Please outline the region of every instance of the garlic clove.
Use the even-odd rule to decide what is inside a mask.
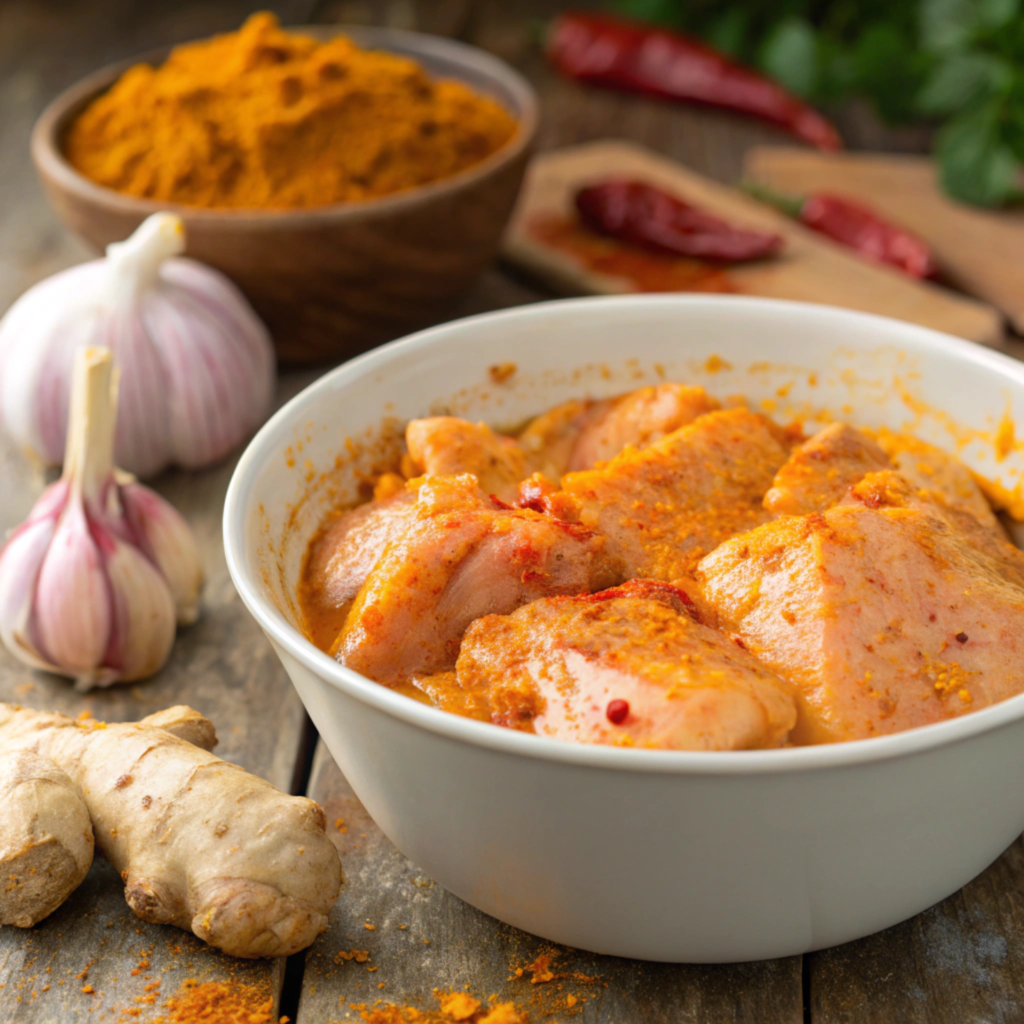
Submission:
[[[112,613],[112,627],[109,646],[105,658],[108,682],[128,682],[148,677],[160,669],[169,655],[174,641],[176,621],[174,603],[169,589],[161,574],[146,557],[130,545],[107,536],[112,549],[104,561],[110,586]],[[88,688],[80,679],[77,689]]]
[[[57,520],[53,515],[27,521],[13,533],[0,553],[0,641],[23,660],[37,668],[50,669],[50,664],[45,661],[31,643],[28,636],[30,619],[40,570],[57,528]]]
[[[178,625],[194,624],[198,616],[199,598],[204,582],[204,574],[195,538],[186,520],[176,509],[149,488],[133,481],[121,484],[120,494],[125,516],[141,548],[162,573],[173,599]]]
[[[105,685],[111,673],[101,670],[109,644],[113,619],[110,592],[101,554],[93,538],[82,502],[73,496],[65,508],[40,568],[30,624],[31,634],[44,660],[60,668],[53,669],[89,684]]]
[[[22,662],[76,679],[78,689],[146,678],[161,668],[172,648],[177,623],[195,620],[203,576],[195,540],[185,520],[164,500],[112,466],[117,416],[118,376],[108,349],[86,348],[77,353],[63,478],[42,494],[28,519],[0,552],[0,639]]]

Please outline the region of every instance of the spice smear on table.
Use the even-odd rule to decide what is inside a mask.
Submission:
[[[476,998],[465,992],[435,990],[434,995],[439,1004],[439,1009],[435,1010],[391,1004],[382,1004],[367,1008],[361,1004],[349,1004],[351,1009],[357,1009],[365,1024],[529,1024],[529,1016],[511,1002],[501,1002],[495,994],[485,1000]]]
[[[275,16],[266,12],[252,15],[239,31],[175,48],[163,66],[136,65],[76,118],[66,138],[66,156],[77,170],[99,184],[135,196],[205,208],[266,209],[308,208],[378,197],[448,178],[487,158],[514,137],[517,122],[499,103],[454,80],[432,79],[416,61],[390,53],[364,50],[342,35],[326,41],[282,30]]]

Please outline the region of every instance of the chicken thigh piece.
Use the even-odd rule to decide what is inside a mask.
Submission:
[[[600,401],[571,401],[558,406],[535,418],[518,437],[535,470],[551,477],[558,477],[567,472],[588,469],[621,453],[626,446],[643,448],[721,405],[702,388],[672,383],[664,383]]]
[[[631,448],[596,469],[569,474],[562,481],[563,492],[578,501],[580,522],[608,538],[608,553],[623,563],[627,578],[646,577],[670,582],[690,575],[700,559],[724,540],[763,522],[770,516],[761,505],[777,471],[789,455],[781,439],[781,432],[762,416],[740,408],[710,412],[640,451]]]
[[[518,436],[518,440],[534,470],[548,477],[559,478],[567,471],[577,443],[582,433],[593,423],[599,421],[614,404],[614,399],[600,400],[571,400],[556,406],[535,417]]]
[[[936,722],[993,704],[1024,690],[1024,554],[964,513],[952,514],[891,470],[868,475],[851,489],[848,500],[822,513],[802,517],[786,516],[729,540],[702,561],[696,574],[723,627],[736,631],[754,655],[796,686],[799,716],[793,742],[818,743],[867,738]]]
[[[406,429],[406,441],[411,459],[427,475],[451,476],[468,473],[476,477],[483,492],[507,501],[515,500],[519,482],[529,474],[524,451],[515,439],[495,433],[485,423],[475,423],[455,417],[440,416],[410,421]]]
[[[939,448],[909,435],[882,429],[876,432],[876,440],[896,468],[909,482],[929,491],[948,506],[970,512],[983,524],[997,529],[1005,538],[1005,533],[990,505],[971,473],[960,460]]]
[[[605,540],[587,528],[527,509],[514,509],[480,493],[473,475],[451,478],[425,478],[405,529],[388,543],[363,586],[330,653],[343,664],[377,681],[391,684],[450,668],[454,665],[463,632],[474,619],[489,613],[509,613],[523,603],[552,594],[577,594],[607,586],[621,578],[618,568],[605,556]]]
[[[573,449],[567,468],[569,472],[591,468],[620,454],[627,445],[641,450],[670,433],[692,422],[700,416],[721,407],[703,388],[671,383],[666,383],[636,390],[613,401],[603,414],[584,427]]]
[[[414,486],[404,489],[383,500],[371,501],[343,513],[328,523],[310,546],[302,576],[304,593],[301,604],[311,613],[309,618],[330,633],[329,637],[313,636],[318,646],[328,646],[341,628],[348,606],[358,593],[387,543],[404,529],[416,500],[417,491]]]
[[[797,720],[792,688],[729,638],[699,623],[687,595],[665,583],[636,579],[616,589],[581,597],[552,597],[535,601],[506,616],[490,615],[473,623],[463,641],[456,669],[460,687],[491,707],[495,723],[569,741],[674,750],[736,750],[780,746]]]
[[[882,449],[864,433],[844,423],[838,422],[829,425],[793,450],[788,460],[781,466],[763,502],[765,509],[777,515],[787,514],[802,515],[825,510],[842,500],[850,487],[871,472],[892,468],[892,464]]]

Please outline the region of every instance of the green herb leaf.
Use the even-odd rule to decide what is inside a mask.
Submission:
[[[614,5],[618,12],[630,18],[673,27],[681,26],[682,19],[682,5],[676,0],[616,0]]]
[[[965,111],[946,125],[938,136],[936,150],[942,186],[950,195],[967,203],[988,207],[1003,205],[1016,195],[1017,160],[1000,135],[1000,112],[998,103],[988,103]]]
[[[748,12],[737,6],[734,6],[709,22],[703,34],[707,42],[713,47],[731,56],[738,57],[745,51],[749,37],[750,20]]]
[[[1007,62],[991,54],[972,51],[953,54],[935,68],[917,98],[917,107],[923,114],[932,116],[954,114],[978,101],[1008,90],[1013,80],[1013,69]]]
[[[870,26],[861,34],[852,51],[854,70],[853,90],[873,99],[880,115],[888,122],[897,123],[913,120],[918,114],[914,101],[929,73],[935,57],[914,48],[912,41],[895,24],[880,22]]]
[[[998,29],[1008,25],[1017,17],[1020,6],[1020,0],[976,0],[977,8],[977,21],[981,27],[991,30]]]
[[[815,31],[807,21],[796,16],[781,20],[765,40],[760,53],[759,65],[770,75],[792,91],[804,96],[809,96],[814,92],[818,79],[817,46]]]
[[[970,40],[978,25],[978,10],[976,0],[920,0],[919,14],[921,42],[925,49],[938,53],[948,52],[965,46]]]

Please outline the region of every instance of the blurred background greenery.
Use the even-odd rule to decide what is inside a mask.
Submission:
[[[897,124],[925,122],[935,124],[934,150],[944,189],[959,200],[983,206],[1000,206],[1021,201],[1020,172],[1024,159],[1024,17],[1021,0],[731,0],[612,0],[613,9],[621,14],[682,30],[761,70],[809,100],[825,107],[856,96],[869,100],[886,123]]]

